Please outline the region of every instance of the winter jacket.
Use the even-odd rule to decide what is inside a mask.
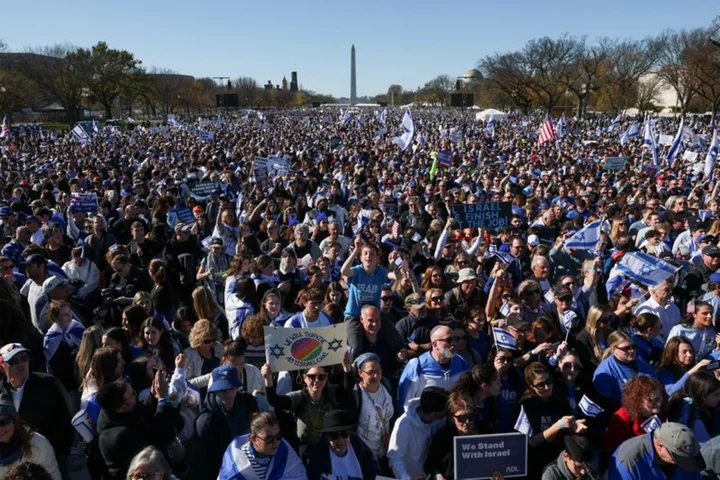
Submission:
[[[187,359],[186,370],[186,377],[189,384],[197,388],[206,388],[212,375],[211,373],[201,375],[203,359],[195,349],[191,348],[188,348],[183,351]],[[213,346],[213,353],[216,358],[220,359],[222,356],[222,345],[220,342],[216,341]]]
[[[408,362],[401,375],[398,387],[398,401],[397,412],[406,410],[410,400],[419,396],[427,386],[437,386],[449,391],[455,384],[459,378],[470,367],[460,355],[455,355],[445,369],[432,357],[431,352],[426,352],[419,357],[413,358]]]
[[[327,440],[323,439],[311,449],[307,458],[307,472],[309,480],[322,480],[325,473],[332,479],[332,463],[330,455],[330,447]],[[374,480],[380,472],[380,468],[371,451],[356,434],[352,434],[350,440],[353,450],[362,469],[362,478],[365,480]]]
[[[428,453],[432,436],[440,430],[445,423],[445,417],[426,424],[418,415],[417,410],[420,404],[420,399],[413,399],[408,402],[407,409],[396,422],[390,438],[387,456],[391,468],[396,478],[400,480],[409,480],[418,476],[425,476],[424,463]]]
[[[50,475],[53,480],[61,480],[60,472],[53,448],[47,439],[39,433],[33,432],[30,437],[31,453],[29,456],[22,456],[19,461],[12,464],[6,465],[0,464],[0,478],[6,478],[7,471],[17,463],[33,463],[42,466]]]

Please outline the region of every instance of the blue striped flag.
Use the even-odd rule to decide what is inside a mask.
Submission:
[[[563,113],[557,123],[556,128],[556,135],[558,139],[562,138],[565,134],[567,130],[567,123],[566,118],[564,113]]]
[[[642,284],[650,286],[657,286],[678,271],[680,267],[676,267],[667,262],[648,254],[640,252],[632,252],[625,254],[617,266],[620,271],[628,278]]]
[[[571,237],[565,241],[565,247],[569,249],[586,250],[595,248],[600,240],[601,227],[603,222],[600,219],[587,225],[577,232]]]
[[[523,407],[521,405],[521,410],[514,426],[514,429],[519,432],[524,434],[528,437],[532,437],[534,433],[532,427]]]
[[[622,122],[622,118],[623,116],[622,111],[611,123],[607,128],[607,132],[612,132],[616,129],[615,128],[619,127]]]
[[[713,132],[713,136],[706,155],[704,172],[705,174],[705,178],[709,180],[713,178],[713,175],[716,165],[718,153],[720,150],[720,140],[718,139],[717,130],[714,122],[712,128]]]
[[[493,336],[497,347],[502,348],[516,350],[517,348],[516,341],[514,337],[506,330],[497,327],[493,327]]]
[[[595,417],[605,410],[586,396],[588,395],[583,395],[583,396],[578,404],[579,407],[584,414],[589,417]]]
[[[87,143],[90,139],[89,135],[85,131],[79,124],[73,128],[71,132],[76,141],[77,141],[83,144]]]
[[[347,111],[345,111],[342,117],[342,119],[341,121],[343,126],[345,126],[350,122],[351,118],[351,116],[349,110]]]
[[[386,124],[387,108],[383,109],[385,110],[379,111],[376,115],[376,119],[380,124],[384,125]]]
[[[659,166],[659,148],[655,134],[650,119],[647,119],[645,125],[643,144],[644,147],[650,148],[652,156],[653,161],[653,165]]]
[[[682,118],[676,135],[670,147],[667,152],[666,157],[667,162],[669,167],[672,168],[675,159],[683,145],[684,141],[684,134],[683,127],[684,119]]]
[[[625,145],[629,143],[629,139],[640,135],[640,126],[638,122],[633,122],[623,134],[619,140],[621,145]]]
[[[490,253],[497,258],[505,264],[509,265],[515,262],[517,258],[510,253],[506,252],[502,252],[495,250],[493,250],[488,253]]]
[[[412,145],[412,141],[415,133],[415,127],[411,111],[407,109],[403,117],[401,125],[403,129],[403,134],[399,136],[392,139],[392,143],[396,144],[403,151],[408,149]]]
[[[493,137],[494,137],[495,131],[495,123],[494,116],[491,114],[489,118],[485,129],[488,134]]]

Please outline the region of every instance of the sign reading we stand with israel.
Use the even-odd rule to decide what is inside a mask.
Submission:
[[[266,359],[273,371],[289,371],[341,364],[346,351],[347,323],[342,323],[326,327],[302,328],[264,327],[265,347]]]
[[[463,436],[454,436],[454,471],[456,479],[471,480],[492,479],[495,472],[500,472],[505,478],[522,477],[527,476],[527,436],[522,433],[516,433]]]

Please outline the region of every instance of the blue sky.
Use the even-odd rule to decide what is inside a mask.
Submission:
[[[358,96],[384,93],[389,85],[397,83],[411,90],[440,74],[461,75],[489,53],[520,49],[529,39],[563,34],[586,35],[591,39],[599,37],[641,38],[669,28],[678,29],[708,26],[719,11],[712,0],[686,0],[680,3],[668,0],[539,1],[535,0],[457,0],[452,2],[408,1],[401,2],[383,1],[276,0],[266,1],[202,2],[156,0],[90,1],[31,0],[2,2],[0,37],[12,51],[64,42],[87,47],[103,39],[112,47],[125,49],[135,54],[146,67],[154,66],[196,76],[251,76],[261,84],[271,80],[276,83],[296,69],[302,88],[339,96],[350,96],[350,45],[356,44]]]

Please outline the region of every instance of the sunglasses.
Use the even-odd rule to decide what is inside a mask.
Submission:
[[[476,417],[472,414],[467,414],[463,415],[453,415],[453,419],[454,417],[458,422],[463,423],[470,423],[475,420],[473,419]]]
[[[344,431],[328,433],[327,435],[330,440],[337,440],[342,437],[343,438],[347,438],[350,436],[350,432],[348,430],[344,430]]]
[[[552,386],[553,382],[552,378],[549,378],[544,381],[536,384],[533,384],[533,387],[538,389],[543,388],[548,388]]]
[[[431,297],[431,300],[435,302],[438,302],[443,300],[443,297],[441,296],[435,296]]]
[[[327,379],[328,375],[326,374],[306,374],[305,376],[312,381],[324,381]]]
[[[497,355],[496,360],[502,363],[508,363],[513,361],[512,357],[506,356],[498,356]]]
[[[437,340],[449,344],[453,344],[455,339],[453,339],[455,338],[451,336],[449,337],[444,338]]]
[[[22,363],[28,362],[30,357],[28,353],[24,352],[19,354],[18,354],[6,362],[11,366],[16,366]]]
[[[578,370],[582,368],[581,364],[568,362],[568,363],[563,364],[561,367],[562,370]]]
[[[384,301],[392,301],[393,298],[390,296],[384,296],[386,297],[381,297],[381,300]]]
[[[631,346],[623,347],[614,347],[626,353],[628,352],[637,350],[637,346],[635,345],[629,345]]]
[[[256,437],[258,438],[264,442],[268,444],[274,443],[276,442],[280,442],[282,438],[282,433],[278,433],[278,434],[269,438],[266,438],[258,436]]]
[[[12,421],[12,419],[9,415],[5,415],[1,417],[0,418],[0,426],[5,426],[9,425]]]

